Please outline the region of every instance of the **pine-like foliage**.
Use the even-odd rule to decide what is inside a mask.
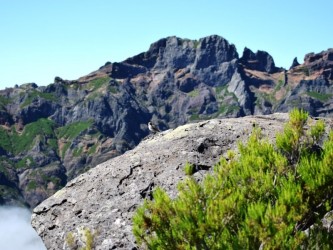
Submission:
[[[322,228],[320,220],[326,212],[332,209],[333,187],[333,133],[323,142],[325,127],[323,122],[309,119],[307,113],[299,110],[293,110],[290,114],[290,120],[285,126],[283,133],[277,135],[276,143],[272,144],[267,140],[263,139],[259,129],[255,129],[246,144],[239,143],[239,157],[233,152],[229,152],[227,159],[221,158],[220,162],[216,165],[214,173],[209,175],[199,184],[190,176],[178,186],[179,192],[178,197],[172,200],[162,189],[158,188],[154,191],[152,201],[146,200],[142,206],[138,208],[133,218],[133,231],[139,245],[149,249],[293,249],[301,248],[310,249],[323,249],[333,247],[333,237]]]

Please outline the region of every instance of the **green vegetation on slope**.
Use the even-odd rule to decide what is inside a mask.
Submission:
[[[284,80],[280,79],[279,79],[275,86],[273,90],[269,92],[259,91],[260,90],[255,91],[256,100],[255,103],[258,106],[260,106],[263,105],[266,101],[266,105],[272,105],[273,107],[277,106],[280,102],[280,101],[279,97],[277,100],[277,93],[283,89],[286,89],[286,92],[283,92],[279,94],[285,95],[290,87],[286,86],[284,86],[285,84]]]
[[[6,105],[10,103],[10,98],[8,98],[4,96],[0,95],[0,109],[3,109]]]
[[[109,83],[109,82],[111,78],[107,76],[105,77],[97,78],[93,80],[88,83],[88,88],[92,88],[92,91],[94,91],[98,89],[104,85]]]
[[[238,102],[238,99],[234,93],[228,91],[228,85],[226,84],[224,85],[215,87],[216,100],[217,99],[219,104],[218,106],[218,110],[216,114],[216,117],[222,114],[225,115],[231,114],[233,113],[237,113],[240,109]]]
[[[42,98],[46,100],[52,101],[56,101],[56,98],[54,94],[52,93],[46,93],[40,92],[36,90],[31,90],[33,91],[29,92],[25,100],[21,105],[21,108],[23,108],[28,105],[30,104],[39,97],[40,98]]]
[[[58,139],[62,138],[63,139],[68,140],[62,149],[62,156],[67,151],[70,146],[73,139],[80,135],[81,132],[89,128],[93,124],[92,120],[80,122],[76,122],[59,128],[56,128],[55,122],[48,119],[42,118],[34,122],[26,125],[22,133],[17,132],[13,126],[10,130],[0,127],[0,147],[9,152],[14,154],[18,154],[24,151],[26,151],[32,148],[35,140],[39,140],[45,145],[57,152],[58,150]],[[17,169],[26,166],[26,158],[24,158],[14,165]],[[91,147],[88,153],[91,154],[95,152],[97,145]],[[101,134],[97,131],[93,136],[98,136]],[[29,160],[30,164],[33,164],[32,159]],[[77,155],[78,152],[73,152]]]
[[[189,96],[193,98],[199,96],[199,90],[197,89],[196,89],[192,90],[192,91],[188,93],[188,97]]]
[[[57,129],[57,134],[58,138],[73,139],[78,136],[81,132],[89,128],[93,123],[92,119],[88,121],[76,122]]]
[[[33,157],[30,156],[26,157],[22,159],[15,164],[16,168],[23,168],[27,166],[30,168],[31,168],[31,166],[35,165],[35,163],[32,158]]]
[[[18,200],[17,199],[17,197],[20,197],[20,195],[19,191],[15,188],[5,185],[0,185],[0,205],[3,201],[3,198],[12,199],[10,198]]]
[[[306,130],[308,115],[304,112],[297,110],[293,110],[290,115],[290,120],[285,126],[283,134],[277,134],[276,146],[262,138],[260,130],[255,128],[247,143],[239,143],[239,157],[233,152],[229,152],[227,158],[222,158],[215,168],[214,173],[208,174],[202,182],[198,183],[193,177],[189,177],[178,185],[178,197],[173,200],[161,188],[157,188],[154,192],[152,201],[146,200],[142,206],[138,208],[133,218],[133,231],[138,243],[150,249],[295,249],[301,246],[305,249],[327,249],[332,248],[333,241],[322,227],[320,220],[324,214],[332,209],[333,185],[333,133],[332,131],[320,150],[318,144],[323,139],[325,127],[323,122],[319,121]],[[303,232],[313,224],[308,236]]]
[[[322,93],[317,92],[313,91],[312,91],[305,93],[309,96],[322,102],[326,102],[327,101],[331,98],[332,98],[332,94]]]
[[[66,152],[70,147],[71,143],[73,139],[80,135],[80,133],[92,126],[93,122],[93,120],[89,120],[89,121],[76,122],[57,129],[56,133],[58,138],[62,138],[68,140],[63,147],[61,152],[61,156],[62,158],[64,157]],[[74,156],[78,156],[78,150],[74,151]]]
[[[93,92],[99,89],[103,86],[108,85],[111,79],[109,76],[104,76],[106,77],[102,77],[96,78],[92,80],[85,84],[81,83],[73,83],[69,86],[72,88],[73,88],[77,90],[89,90],[89,92]]]
[[[4,148],[7,151],[16,154],[20,153],[29,149],[33,146],[34,140],[38,138],[43,141],[47,138],[54,138],[55,136],[54,132],[55,124],[53,121],[43,118],[31,123],[26,125],[21,135],[16,131],[14,127],[9,131],[4,129],[0,127],[0,147]],[[54,142],[50,141],[46,141],[46,144],[50,143],[54,146]]]
[[[0,126],[0,147],[7,151],[11,152],[12,150],[12,146],[11,142],[10,137],[7,130]]]
[[[12,129],[12,134],[11,139],[13,151],[16,154],[29,149],[33,146],[33,141],[38,138],[42,141],[49,137],[51,138],[55,136],[54,132],[55,124],[52,120],[44,119],[46,118],[42,118],[34,122],[26,125],[21,135],[17,133],[15,129]]]

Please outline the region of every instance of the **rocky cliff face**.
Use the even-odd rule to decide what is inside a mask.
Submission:
[[[236,47],[220,36],[210,36],[197,40],[191,40],[174,37],[165,38],[153,43],[147,51],[118,63],[107,63],[97,70],[74,81],[64,80],[56,76],[54,83],[44,87],[39,87],[35,84],[27,84],[0,91],[0,204],[25,203],[33,207],[62,187],[71,179],[90,168],[113,157],[117,156],[136,146],[148,133],[147,122],[151,120],[164,130],[195,121],[226,117],[236,117],[255,114],[268,114],[276,112],[285,112],[294,107],[304,108],[316,116],[331,116],[333,53],[331,49],[318,54],[307,54],[304,63],[299,65],[295,63],[289,71],[276,67],[273,59],[267,52],[259,51],[255,53],[246,48],[240,58],[237,52]]]
[[[196,169],[195,178],[201,179],[211,168],[229,149],[236,149],[237,142],[246,140],[251,132],[254,125],[260,127],[265,135],[272,140],[277,132],[283,128],[283,124],[288,118],[288,114],[275,114],[268,116],[250,116],[242,118],[218,119],[189,124],[165,131],[159,134],[149,136],[142,141],[135,149],[128,151],[124,154],[99,165],[69,182],[64,188],[35,208],[32,217],[32,224],[45,243],[47,249],[70,249],[69,235],[75,239],[73,244],[80,244],[79,240],[83,231],[88,229],[95,235],[94,239],[95,249],[136,249],[135,241],[131,232],[131,219],[134,211],[145,198],[151,198],[152,190],[158,186],[162,187],[174,197],[177,192],[176,187],[178,182],[185,178],[184,167],[186,162],[194,164]]]

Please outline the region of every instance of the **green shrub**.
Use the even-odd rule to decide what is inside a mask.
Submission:
[[[200,115],[198,114],[192,114],[189,119],[191,121],[200,120]]]
[[[55,138],[48,138],[47,140],[47,144],[56,152],[58,152],[58,140]]]
[[[326,140],[321,148],[317,145],[324,135],[324,124],[320,121],[313,125],[306,131],[308,117],[307,113],[294,109],[290,114],[290,121],[285,125],[284,132],[277,136],[276,146],[262,138],[261,132],[258,128],[254,129],[247,143],[239,143],[239,157],[233,152],[229,152],[227,158],[221,158],[220,162],[215,166],[213,174],[208,174],[201,183],[196,182],[193,178],[189,177],[178,185],[178,197],[172,200],[160,187],[153,192],[153,201],[145,200],[143,205],[138,208],[133,218],[133,232],[139,244],[149,249],[279,249],[311,248],[326,249],[333,246],[333,242],[321,225],[320,220],[326,212],[332,209],[333,189],[333,132]],[[315,224],[308,237],[303,232]]]
[[[215,91],[217,95],[225,94],[226,91],[228,95],[229,94],[227,89],[228,85],[227,84],[225,85],[215,87]]]
[[[71,141],[68,142],[63,146],[61,154],[61,157],[64,158],[67,150],[69,149],[71,145]]]
[[[67,233],[66,240],[66,242],[69,248],[72,249],[77,249],[76,239],[75,238],[72,232],[68,232],[70,233]]]
[[[35,166],[35,163],[32,157],[30,156],[28,156],[24,158],[17,162],[15,165],[16,168],[26,168],[24,167],[31,168],[34,164]]]
[[[111,94],[116,94],[118,92],[117,88],[113,86],[109,86],[108,88],[109,92],[113,93]]]
[[[72,232],[67,233],[66,238],[66,243],[70,250],[71,249],[90,250],[94,249],[95,245],[95,239],[98,234],[98,231],[91,232],[93,231],[88,228],[84,227],[83,227],[80,231],[83,237],[79,238]],[[79,245],[82,245],[82,247],[79,247]]]
[[[83,248],[81,249],[85,250],[89,250],[93,249],[94,245],[94,242],[95,234],[92,233],[90,229],[86,228],[84,230],[85,244],[87,245]]]
[[[27,186],[27,190],[29,191],[34,190],[37,188],[37,182],[35,180],[31,180],[28,184]]]
[[[191,176],[189,175],[193,175],[195,171],[195,166],[189,163],[186,163],[184,169],[185,174]]]
[[[198,89],[196,89],[192,90],[192,91],[188,93],[188,97],[189,96],[193,98],[199,96],[200,93]]]
[[[10,98],[9,98],[5,96],[0,95],[0,103],[6,105],[9,103],[10,103]]]
[[[80,157],[81,156],[83,151],[83,147],[77,147],[79,148],[75,148],[73,151],[73,156],[76,157]]]
[[[93,145],[89,148],[88,153],[89,155],[97,153],[96,152],[96,151],[98,144],[95,144]]]

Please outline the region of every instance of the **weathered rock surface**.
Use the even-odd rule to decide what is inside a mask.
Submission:
[[[151,135],[146,138],[135,148],[119,156],[99,165],[69,182],[66,186],[34,209],[32,217],[32,224],[45,243],[47,249],[69,249],[66,239],[69,232],[77,238],[83,228],[88,228],[93,232],[97,232],[95,239],[96,249],[136,249],[135,241],[131,231],[131,220],[133,213],[139,204],[146,198],[150,198],[153,189],[159,185],[174,197],[177,193],[176,189],[177,183],[185,177],[183,168],[186,162],[193,163],[198,171],[194,174],[199,180],[203,177],[227,150],[236,149],[238,141],[246,141],[254,126],[258,126],[269,139],[273,140],[277,132],[282,130],[284,122],[288,119],[288,115],[280,113],[267,116],[249,116],[241,118],[217,119],[189,124],[165,131],[155,135]]]

